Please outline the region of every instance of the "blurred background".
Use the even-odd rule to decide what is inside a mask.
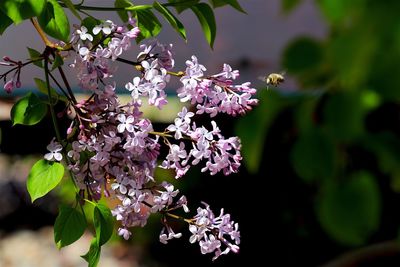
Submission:
[[[195,168],[181,181],[173,181],[168,173],[160,173],[160,177],[169,179],[188,197],[193,210],[202,201],[209,203],[216,212],[222,207],[240,224],[242,239],[240,254],[222,257],[212,264],[209,255],[201,255],[197,245],[189,245],[186,225],[175,225],[185,236],[164,246],[157,241],[160,229],[159,218],[155,218],[143,229],[135,229],[131,242],[123,242],[116,237],[104,250],[99,266],[224,266],[256,263],[262,266],[322,266],[326,267],[363,266],[398,266],[400,262],[399,215],[400,197],[400,75],[396,73],[400,68],[400,2],[395,0],[270,0],[238,0],[247,14],[242,14],[229,7],[216,9],[218,31],[214,50],[210,49],[193,14],[184,12],[180,17],[188,32],[188,42],[184,43],[167,25],[158,38],[162,42],[175,44],[177,69],[182,68],[186,59],[195,53],[212,74],[218,71],[225,62],[241,71],[241,81],[251,81],[259,90],[260,105],[245,117],[233,120],[223,116],[217,118],[226,136],[238,135],[242,138],[244,163],[239,174],[228,176],[207,176]],[[31,205],[25,189],[26,176],[33,162],[43,153],[54,132],[46,120],[34,127],[10,126],[9,111],[15,100],[2,92],[0,111],[1,118],[0,191],[0,266],[85,266],[85,262],[79,258],[89,248],[90,232],[75,244],[58,251],[53,242],[52,229],[59,203],[71,199],[68,183],[60,187],[58,191]],[[0,52],[13,58],[27,58],[26,44],[41,51],[41,44],[28,23],[8,30],[0,40]],[[277,88],[268,88],[257,77],[268,73],[285,71],[286,82]],[[40,69],[23,69],[24,91],[34,88],[33,77],[42,77]],[[117,81],[120,87],[133,77],[131,69],[121,65]],[[176,115],[175,109],[155,126],[161,128]],[[96,13],[99,18],[110,18],[108,14]],[[208,117],[200,117],[204,124],[210,123]]]

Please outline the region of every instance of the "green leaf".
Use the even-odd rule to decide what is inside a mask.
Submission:
[[[62,164],[56,162],[52,162],[42,159],[35,163],[32,168],[28,176],[27,181],[27,188],[31,198],[32,203],[37,199],[44,196],[58,185],[62,179],[64,174],[64,168]]]
[[[4,33],[5,31],[13,22],[0,8],[0,35]]]
[[[204,3],[199,3],[191,7],[192,11],[194,12],[198,19],[200,23],[205,36],[211,48],[213,48],[213,46],[216,34],[216,24],[214,14],[212,9],[208,4]]]
[[[364,106],[360,92],[342,92],[329,96],[323,111],[325,125],[329,132],[338,140],[348,142],[362,135],[364,131],[364,118],[368,109]]]
[[[128,0],[117,0],[114,2],[114,6],[117,8],[120,8],[133,7],[133,4]],[[128,16],[127,11],[123,11],[119,10],[117,12],[119,16],[123,22],[127,22],[128,20]]]
[[[256,107],[253,111],[240,119],[236,125],[235,133],[242,139],[242,153],[244,162],[250,173],[257,173],[262,157],[263,157],[264,145],[266,138],[267,131],[274,121],[274,120],[279,113],[287,104],[284,100],[281,95],[274,91],[263,90],[259,96],[260,101],[260,105]]]
[[[98,244],[98,242],[96,238],[94,238],[93,240],[92,238],[91,244],[89,250],[86,254],[81,256],[84,259],[88,262],[88,267],[96,267],[99,261],[101,253],[101,248]]]
[[[283,60],[282,64],[286,70],[290,73],[296,74],[300,74],[303,72],[312,70],[315,68],[317,68],[322,61],[323,54],[321,45],[318,41],[308,37],[299,37],[290,43],[283,53]]]
[[[63,65],[64,64],[64,60],[63,59],[60,55],[56,53],[54,61],[52,64],[52,68],[51,71],[52,71],[57,68]]]
[[[373,233],[378,229],[380,220],[381,208],[381,197],[378,185],[375,178],[370,174],[366,172],[358,172],[340,183],[332,181],[325,186],[319,197],[316,209],[317,215],[322,227],[331,238],[343,244],[353,246],[358,246],[364,244]]]
[[[238,1],[236,0],[210,0],[211,3],[214,8],[221,7],[226,5],[230,5],[231,6],[237,10],[243,13],[246,13],[240,5]]]
[[[42,93],[46,95],[48,95],[48,91],[47,87],[46,82],[38,78],[34,78],[34,80],[38,90]],[[65,96],[61,95],[59,95],[57,91],[52,87],[50,87],[50,89],[53,100],[52,104],[54,105],[59,100],[60,100],[67,103],[68,101],[68,100]]]
[[[34,49],[27,47],[29,55],[31,60],[35,60],[41,58],[41,53]],[[43,61],[37,61],[33,63],[35,65],[41,68],[43,68]]]
[[[62,0],[64,3],[73,14],[73,15],[81,21],[82,21],[82,19],[71,0]]]
[[[136,13],[136,17],[139,28],[141,32],[140,33],[139,37],[137,38],[138,42],[139,42],[144,39],[157,36],[161,30],[162,25],[161,24],[155,15],[150,10],[144,9],[146,10],[137,10]]]
[[[291,153],[291,158],[293,166],[297,174],[306,182],[310,183],[316,181],[320,181],[334,176],[336,152],[333,141],[326,136],[320,129],[313,127],[308,132],[301,134],[295,144]]]
[[[0,0],[0,10],[7,16],[16,24],[22,22],[23,20],[28,19],[41,14],[47,0]],[[3,18],[0,19],[3,20]]]
[[[178,13],[179,14],[185,10],[190,8],[194,5],[200,2],[200,0],[168,0],[168,6],[173,6]]]
[[[114,222],[112,214],[109,208],[106,206],[102,204],[97,203],[94,209],[94,224],[96,231],[96,238],[98,242],[98,245],[101,246],[107,242],[111,237],[113,232]]]
[[[38,18],[38,22],[45,32],[51,36],[59,40],[66,42],[68,42],[69,38],[70,31],[70,27],[68,19],[63,9],[56,0],[47,0],[46,6],[42,13]]]
[[[29,93],[17,101],[14,105],[11,110],[11,119],[14,125],[18,124],[27,125],[33,125],[38,123],[44,118],[47,113],[47,105],[40,100],[35,94],[29,92]]]
[[[65,205],[60,205],[59,213],[56,219],[54,226],[54,239],[56,244],[59,249],[63,247],[71,244],[78,240],[83,234],[87,226],[86,220],[82,213],[81,213],[75,209]]]
[[[159,3],[156,0],[153,5],[156,10],[160,12],[173,28],[182,36],[185,41],[186,39],[186,32],[184,27],[182,23],[172,14],[170,10],[163,6]]]
[[[282,8],[285,13],[289,13],[295,9],[302,1],[303,0],[282,0],[281,2]]]

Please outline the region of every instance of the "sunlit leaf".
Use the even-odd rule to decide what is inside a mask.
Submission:
[[[68,43],[70,31],[70,27],[68,19],[63,9],[56,0],[47,0],[46,6],[42,13],[38,17],[38,21],[43,30],[49,35],[55,38],[63,41]]]
[[[214,13],[211,7],[205,3],[200,3],[191,7],[192,10],[196,15],[201,25],[202,29],[207,41],[209,44],[211,48],[213,48],[214,40],[215,42],[216,32],[216,24],[215,20]]]
[[[0,20],[6,21],[9,17],[13,22],[17,24],[21,22],[26,19],[28,19],[41,14],[43,9],[45,6],[46,0],[0,0],[0,9],[7,17],[2,17]]]
[[[62,164],[56,162],[52,162],[42,159],[35,163],[32,168],[28,176],[27,181],[27,188],[32,202],[41,197],[42,197],[52,190],[59,184],[63,177],[64,173],[64,168]]]
[[[153,5],[156,10],[160,12],[163,16],[176,31],[186,40],[186,33],[185,29],[183,25],[173,14],[169,9],[163,6],[159,3],[156,0]]]

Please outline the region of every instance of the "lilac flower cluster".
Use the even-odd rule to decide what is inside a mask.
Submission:
[[[110,21],[105,21],[90,30],[83,26],[77,28],[72,38],[75,59],[71,67],[77,70],[77,78],[81,86],[91,92],[91,98],[77,103],[70,103],[75,115],[67,133],[69,143],[66,147],[68,157],[67,161],[82,197],[97,201],[103,196],[118,199],[118,203],[111,212],[121,224],[117,234],[128,240],[132,234],[129,228],[137,226],[143,227],[152,213],[161,213],[163,217],[162,222],[164,226],[160,235],[160,242],[167,243],[170,239],[182,237],[182,233],[175,233],[167,220],[177,218],[188,222],[191,234],[190,243],[199,242],[202,254],[215,253],[213,260],[231,251],[235,253],[239,251],[240,235],[238,227],[222,209],[220,216],[215,216],[208,206],[197,209],[197,215],[190,219],[185,219],[172,213],[179,208],[188,213],[187,200],[171,183],[155,181],[154,174],[156,167],[175,170],[176,178],[184,176],[191,166],[204,162],[201,172],[208,172],[212,175],[221,172],[227,175],[238,171],[242,157],[240,153],[241,143],[238,137],[225,138],[215,121],[211,122],[212,130],[196,125],[193,119],[196,114],[207,113],[212,117],[220,113],[232,115],[243,114],[256,104],[258,100],[250,98],[257,92],[247,83],[233,86],[233,81],[239,76],[239,72],[225,63],[221,73],[210,76],[204,76],[205,67],[198,63],[195,55],[186,63],[187,67],[185,72],[172,72],[174,65],[172,45],[163,45],[157,42],[141,46],[136,62],[131,62],[140,73],[124,86],[132,96],[127,104],[121,104],[115,91],[116,84],[106,79],[112,77],[115,70],[111,61],[129,62],[119,56],[130,47],[140,32],[131,18],[128,25],[119,26]],[[172,124],[162,131],[155,131],[150,120],[142,116],[141,108],[143,99],[160,109],[167,104],[165,89],[172,76],[178,76],[183,85],[178,91],[178,97],[184,102],[189,101],[195,105],[196,112],[190,112],[185,106]],[[45,155],[45,159],[60,161],[62,146],[54,141],[48,147],[50,152]],[[160,147],[164,143],[170,150],[159,166]],[[94,41],[99,34],[101,40],[111,40],[108,42]]]
[[[167,129],[169,133],[174,133],[175,140],[181,140],[185,138],[191,140],[192,144],[192,149],[187,153],[185,149],[185,143],[181,141],[179,146],[175,144],[168,144],[170,148],[169,153],[162,164],[163,168],[176,170],[176,178],[182,177],[188,170],[191,165],[197,165],[202,159],[207,160],[205,167],[201,169],[202,172],[209,171],[212,176],[221,171],[226,175],[237,172],[242,158],[240,152],[241,143],[239,137],[232,137],[225,139],[222,135],[215,121],[210,122],[214,128],[210,131],[203,126],[198,128],[195,123],[191,123],[191,118],[195,113],[188,112],[185,107],[178,114],[178,118],[175,119],[174,124],[169,125]]]
[[[239,251],[240,237],[240,233],[238,230],[238,224],[231,220],[229,214],[224,214],[224,210],[221,209],[220,215],[216,217],[210,208],[209,205],[204,203],[205,208],[198,207],[197,214],[194,218],[195,223],[189,225],[189,229],[192,234],[189,240],[192,243],[199,242],[202,254],[215,253],[213,260],[217,259],[221,255],[227,254],[231,251],[236,253]],[[224,246],[225,250],[220,249]]]
[[[212,76],[204,77],[204,72],[206,69],[203,65],[199,64],[196,57],[193,55],[191,60],[186,61],[187,68],[186,69],[185,74],[180,80],[183,85],[178,91],[178,96],[183,103],[189,101],[193,104],[197,104],[197,114],[208,113],[213,117],[220,113],[226,113],[233,116],[240,114],[242,115],[253,108],[252,106],[256,105],[259,100],[250,98],[256,93],[256,89],[250,87],[250,83],[248,82],[238,85],[233,85],[233,81],[239,76],[239,70],[233,70],[228,64],[224,64],[222,72]]]

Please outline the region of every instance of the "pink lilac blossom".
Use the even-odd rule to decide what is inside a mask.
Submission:
[[[82,87],[91,91],[92,96],[88,100],[79,102],[71,107],[76,115],[67,131],[71,141],[67,147],[68,165],[80,190],[81,196],[96,201],[103,196],[115,198],[118,202],[112,210],[113,215],[119,223],[118,234],[126,240],[132,236],[131,227],[144,227],[152,213],[162,213],[163,228],[159,236],[160,242],[165,243],[174,238],[180,238],[183,234],[174,232],[167,219],[169,212],[180,209],[188,213],[187,199],[170,183],[164,181],[158,182],[154,177],[155,169],[159,167],[174,170],[177,178],[184,176],[191,166],[203,163],[201,171],[214,175],[220,172],[226,175],[237,172],[242,158],[240,153],[241,143],[238,137],[224,137],[215,121],[211,121],[211,129],[198,125],[193,121],[195,114],[209,113],[211,117],[223,112],[232,115],[243,114],[256,104],[258,100],[250,98],[255,94],[255,89],[251,88],[249,83],[234,86],[233,81],[238,78],[239,72],[224,64],[222,72],[211,76],[205,76],[206,68],[200,64],[195,56],[186,62],[186,71],[173,73],[174,63],[172,45],[164,45],[154,41],[147,45],[142,44],[135,65],[140,74],[125,84],[125,88],[131,93],[131,100],[126,104],[121,104],[116,93],[116,84],[106,79],[112,77],[116,69],[111,65],[128,48],[139,33],[134,20],[130,18],[129,25],[119,26],[110,21],[106,21],[94,27],[91,33],[83,26],[77,29],[73,36],[74,62],[71,66],[77,71],[77,77]],[[239,251],[240,235],[238,227],[223,210],[217,217],[206,204],[204,208],[198,208],[195,217],[183,220],[189,224],[190,243],[199,242],[201,254],[214,253],[214,259],[231,251],[235,253]],[[191,112],[184,106],[173,123],[161,132],[154,131],[152,122],[143,116],[141,109],[143,99],[160,109],[167,104],[165,89],[172,76],[179,76],[183,86],[178,91],[178,97],[184,102],[195,104],[196,112]],[[49,152],[44,157],[49,160],[61,160],[60,153],[62,147],[54,141],[48,146]],[[97,35],[107,37],[110,41],[106,44],[92,44],[93,36]],[[166,158],[160,158],[160,147],[164,144],[169,148]]]
[[[183,85],[178,91],[178,96],[182,102],[189,102],[192,104],[196,104],[197,114],[208,113],[212,117],[216,116],[219,113],[225,113],[232,116],[241,115],[252,109],[252,107],[258,103],[258,99],[252,99],[251,97],[256,94],[256,89],[250,87],[251,84],[249,82],[234,86],[233,81],[239,77],[239,70],[233,70],[228,64],[224,64],[222,72],[211,76],[205,76],[204,73],[206,69],[203,65],[199,64],[196,56],[192,56],[191,60],[186,61],[186,69],[185,74],[180,80]]]

